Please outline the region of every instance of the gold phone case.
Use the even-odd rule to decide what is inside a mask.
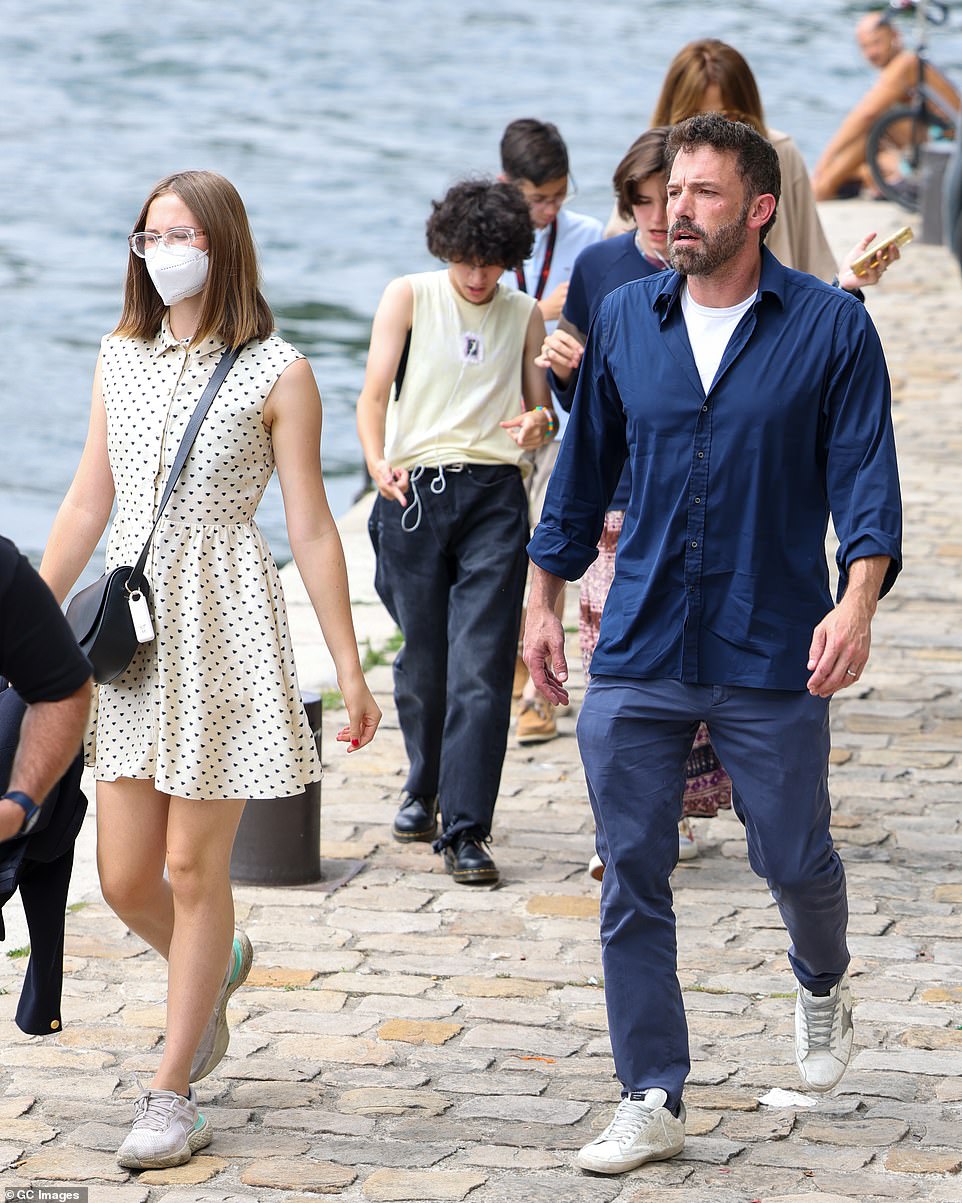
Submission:
[[[900,247],[906,244],[914,238],[914,232],[911,227],[906,226],[901,228],[893,234],[877,241],[851,263],[851,270],[857,275],[861,275],[870,267],[881,251],[893,245]]]

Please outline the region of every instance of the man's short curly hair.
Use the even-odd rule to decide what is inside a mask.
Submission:
[[[427,245],[430,252],[442,261],[501,266],[507,269],[518,267],[528,258],[532,250],[534,231],[527,204],[520,191],[512,184],[485,178],[462,180],[452,186],[441,201],[432,201],[432,213],[426,224]]]
[[[676,155],[682,151],[691,153],[704,145],[721,153],[732,152],[736,157],[737,169],[745,187],[747,200],[766,193],[775,197],[776,207],[780,197],[781,183],[780,166],[777,153],[771,143],[749,124],[731,120],[718,113],[707,112],[687,118],[672,127],[666,143],[666,165],[670,174]],[[772,216],[759,232],[762,243],[777,218],[774,210]]]

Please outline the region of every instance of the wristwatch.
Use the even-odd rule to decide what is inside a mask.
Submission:
[[[3,794],[1,800],[11,800],[25,811],[25,818],[19,834],[24,835],[28,834],[36,824],[40,814],[41,806],[37,804],[23,791],[14,790]]]

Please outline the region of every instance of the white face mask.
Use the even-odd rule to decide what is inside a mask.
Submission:
[[[191,246],[182,251],[174,250],[160,243],[145,261],[150,279],[165,305],[170,306],[184,299],[195,296],[203,290],[207,279],[209,262],[207,251]]]

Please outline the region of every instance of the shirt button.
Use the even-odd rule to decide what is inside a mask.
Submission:
[[[700,451],[697,454],[697,458],[702,459],[704,458],[704,452]]]
[[[696,504],[696,505],[701,503],[701,498],[697,496],[694,500],[694,504]]]
[[[707,412],[709,407],[707,403],[705,404],[704,404],[702,408],[702,412]]]
[[[694,548],[692,549],[697,548],[698,544],[696,540],[691,542],[691,547]]]

